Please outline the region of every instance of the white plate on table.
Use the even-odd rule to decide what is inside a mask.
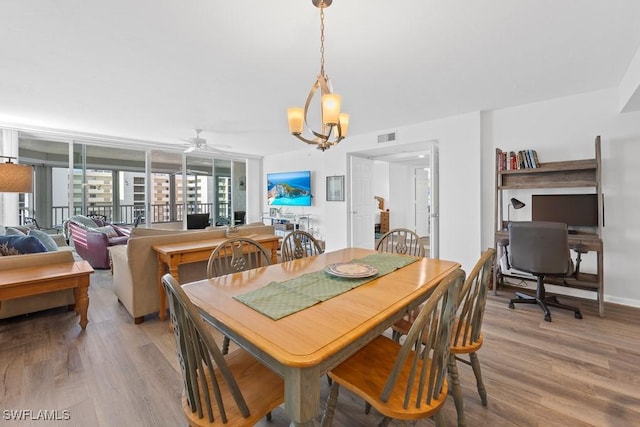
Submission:
[[[346,278],[364,278],[372,276],[378,273],[378,271],[375,267],[365,264],[344,262],[346,263],[337,263],[331,264],[325,267],[324,271],[329,274],[339,277]]]

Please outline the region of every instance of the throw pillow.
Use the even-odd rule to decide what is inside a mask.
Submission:
[[[4,244],[0,244],[0,256],[18,255],[19,253],[15,248],[11,247],[8,246],[7,243],[2,243]]]
[[[8,235],[6,236],[0,236],[0,244],[6,244],[7,247],[16,249],[20,254],[47,252],[47,249],[42,243],[39,239],[34,236],[24,236]]]
[[[26,236],[26,233],[25,233],[18,229],[13,227],[7,227],[6,230],[6,235],[9,236],[11,235],[16,236]]]
[[[101,232],[107,235],[107,237],[111,238],[112,237],[118,237],[119,235],[115,229],[110,225],[100,227],[92,228],[93,231],[96,231]]]
[[[0,226],[0,235],[5,235],[6,233],[6,227],[1,225]]]
[[[90,218],[87,217],[82,215],[75,215],[68,219],[69,220],[85,228],[93,228],[97,226],[97,223]]]
[[[40,240],[47,249],[49,251],[58,251],[58,246],[51,236],[45,232],[40,230],[30,230],[28,235],[34,236]]]

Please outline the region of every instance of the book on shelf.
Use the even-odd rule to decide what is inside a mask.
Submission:
[[[516,152],[514,151],[503,151],[497,147],[496,152],[496,162],[497,170],[507,170],[530,169],[537,168],[540,166],[536,150],[530,149],[521,150]]]

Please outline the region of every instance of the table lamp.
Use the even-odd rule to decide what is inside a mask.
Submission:
[[[526,206],[523,202],[515,198],[511,198],[508,207],[508,222],[510,222],[510,207],[514,206],[512,207],[515,209],[520,209]]]
[[[32,190],[32,181],[33,167],[26,165],[22,165],[14,163],[10,160],[17,158],[6,156],[0,156],[0,158],[8,159],[6,163],[0,163],[0,192],[30,193]]]

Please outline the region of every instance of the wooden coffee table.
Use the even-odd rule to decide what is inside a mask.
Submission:
[[[80,317],[79,323],[82,329],[85,329],[88,322],[87,315],[89,302],[88,291],[90,284],[89,275],[95,272],[87,261],[78,261],[9,270],[3,271],[0,277],[0,301],[46,293],[61,290],[73,288],[75,300],[75,311]]]

